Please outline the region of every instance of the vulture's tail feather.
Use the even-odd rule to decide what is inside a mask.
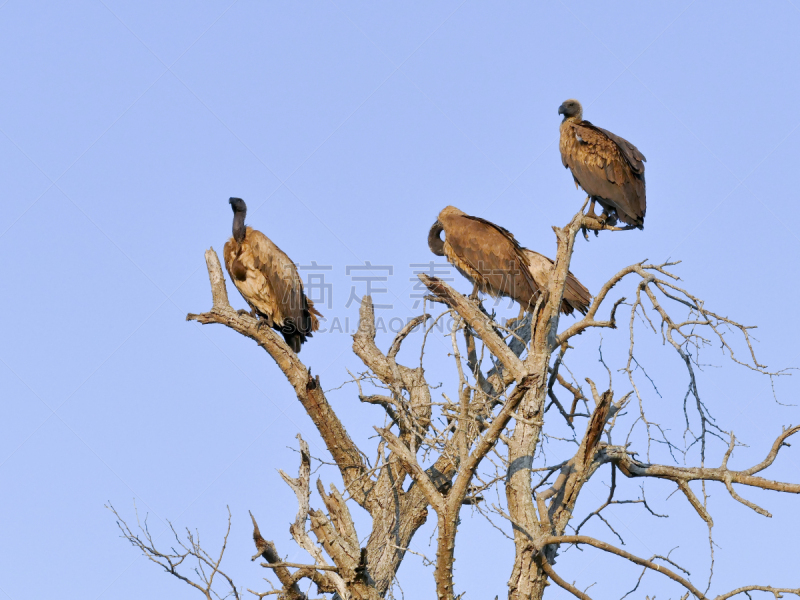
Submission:
[[[567,278],[564,293],[564,300],[583,315],[587,314],[592,297],[588,290],[570,273]]]
[[[304,333],[309,337],[311,337],[311,332],[319,330],[319,319],[324,316],[315,308],[312,300],[304,296],[305,308],[305,313],[303,321],[304,329]]]
[[[302,345],[306,341],[306,337],[310,337],[310,333],[308,334],[298,328],[295,322],[292,319],[286,318],[283,325],[280,329],[280,332],[284,338],[285,342],[290,346],[295,353],[299,353]]]
[[[286,342],[292,349],[296,354],[300,352],[302,344],[304,340],[304,336],[299,332],[295,330],[294,332],[290,333],[283,333],[284,338]]]

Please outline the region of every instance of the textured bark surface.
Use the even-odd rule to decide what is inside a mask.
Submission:
[[[552,352],[556,348],[559,310],[576,236],[582,224],[582,218],[577,215],[565,229],[555,229],[558,245],[549,293],[542,307],[536,315],[531,341],[524,367],[528,372],[540,374],[539,384],[528,395],[519,410],[525,421],[517,423],[508,445],[508,459],[509,465],[506,483],[506,496],[509,514],[514,529],[515,559],[509,584],[509,598],[513,600],[540,598],[544,591],[546,577],[534,557],[531,545],[544,536],[553,533],[549,517],[546,513],[537,515],[532,488],[531,470],[536,449],[540,441],[545,405],[548,394],[548,369]]]

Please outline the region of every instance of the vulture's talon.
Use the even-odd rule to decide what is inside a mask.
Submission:
[[[618,221],[617,217],[611,214],[604,213],[602,222],[603,222],[604,227],[613,227],[617,225]]]

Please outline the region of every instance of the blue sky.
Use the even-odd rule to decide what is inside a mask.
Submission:
[[[296,469],[296,433],[301,432],[320,457],[321,442],[273,362],[252,343],[226,329],[187,323],[184,315],[211,307],[203,251],[221,248],[230,233],[229,196],[242,196],[251,208],[248,220],[300,263],[332,267],[318,272],[333,289],[326,317],[355,324],[358,303],[345,304],[365,289],[346,268],[372,264],[385,320],[414,316],[413,265],[432,260],[424,238],[438,211],[449,203],[509,227],[527,247],[553,254],[552,226],[566,223],[584,200],[557,155],[558,105],[569,96],[583,101],[586,118],[633,141],[647,157],[648,209],[645,230],[578,241],[572,269],[593,292],[619,268],[644,259],[679,259],[682,282],[721,313],[757,327],[759,357],[774,369],[799,365],[796,264],[800,246],[796,225],[799,106],[800,9],[787,0],[757,3],[427,2],[129,2],[90,0],[59,3],[9,0],[0,5],[0,73],[5,89],[0,98],[0,251],[4,259],[0,356],[0,551],[4,557],[0,588],[2,598],[192,598],[198,593],[158,570],[119,539],[107,501],[132,517],[134,500],[160,534],[168,518],[178,527],[196,527],[211,548],[217,546],[229,504],[234,521],[226,565],[240,586],[263,589],[262,570],[253,564],[247,509],[258,516],[262,531],[290,558],[303,559],[287,535],[296,507],[276,468]],[[775,515],[765,520],[711,487],[716,526],[716,592],[745,583],[797,584],[797,498],[748,492]],[[738,368],[711,351],[700,389],[722,423],[750,447],[737,449],[732,466],[758,463],[782,425],[800,422],[798,408],[777,405],[768,380]],[[671,518],[660,521],[624,507],[612,515],[631,552],[648,556],[672,549],[700,583],[709,565],[705,527],[668,485],[652,485],[647,500]],[[471,598],[503,596],[514,547],[479,517],[464,520],[456,569],[457,588]],[[648,391],[652,409],[680,438],[685,374],[655,335],[641,341],[662,396]],[[559,560],[561,575],[600,597],[630,589],[639,571],[589,551],[568,553]],[[300,356],[330,389],[360,365],[350,352],[350,336],[333,332],[313,337]],[[373,453],[372,424],[383,423],[379,408],[361,406],[352,387],[330,394],[353,436]],[[411,556],[399,573],[406,597],[431,597],[433,575]],[[581,376],[603,377],[596,360],[599,338],[587,336],[570,367]],[[791,447],[768,475],[798,481],[800,454]],[[796,404],[800,388],[797,377],[776,381],[779,401]],[[649,574],[638,591],[678,597],[675,589]],[[578,508],[590,510],[604,500],[604,472]],[[452,366],[432,356],[428,379],[450,381]],[[625,331],[603,334],[610,354],[626,345]],[[414,540],[414,550],[431,554],[428,526]],[[587,533],[613,541],[613,534],[596,523]],[[623,393],[631,387],[618,374],[614,388]],[[639,482],[622,482],[626,493],[636,494]],[[455,286],[465,292],[471,286],[456,274]],[[322,469],[323,480],[336,481],[335,471]],[[567,597],[551,587],[548,598]],[[229,289],[235,307],[245,303]]]

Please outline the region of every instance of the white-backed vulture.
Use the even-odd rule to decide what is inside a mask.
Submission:
[[[241,198],[229,198],[233,212],[233,235],[224,245],[224,259],[226,268],[234,284],[251,308],[253,315],[260,318],[259,327],[263,323],[279,331],[295,353],[299,353],[302,345],[319,327],[318,317],[322,317],[304,293],[302,281],[293,262],[287,255],[262,233],[245,225],[246,205]]]
[[[445,257],[474,285],[473,296],[480,290],[494,297],[508,297],[518,302],[523,310],[531,310],[534,306],[540,290],[548,285],[553,264],[551,260],[538,253],[521,247],[509,231],[482,218],[471,216],[452,206],[448,206],[440,212],[428,235],[428,246],[435,255]],[[588,291],[570,272],[567,280],[560,310],[566,314],[571,314],[575,308],[584,315],[592,298]],[[442,230],[446,234],[443,242],[440,236]]]
[[[560,126],[560,151],[563,165],[571,170],[574,180],[589,196],[592,202],[588,215],[595,216],[594,205],[598,201],[604,210],[604,215],[599,218],[611,225],[615,225],[617,219],[628,225],[642,229],[646,210],[644,163],[646,159],[636,147],[626,140],[583,119],[583,108],[577,100],[571,99],[561,104],[557,112],[565,117]]]

